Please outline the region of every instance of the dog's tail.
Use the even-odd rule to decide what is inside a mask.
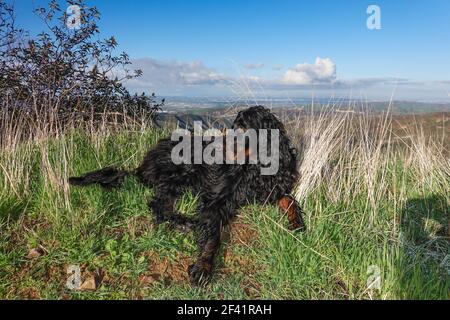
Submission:
[[[130,172],[109,167],[96,171],[87,173],[80,177],[73,177],[69,178],[69,184],[77,186],[85,186],[93,184],[98,184],[107,189],[119,187],[123,184],[125,177],[133,174]]]

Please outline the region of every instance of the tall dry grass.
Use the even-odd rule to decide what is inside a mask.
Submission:
[[[70,211],[71,207],[68,179],[73,172],[72,159],[82,146],[77,145],[76,139],[80,132],[94,148],[93,152],[100,153],[107,139],[118,132],[137,132],[142,134],[147,131],[154,129],[154,123],[144,120],[145,117],[131,117],[125,113],[113,113],[109,112],[97,113],[93,109],[89,112],[70,113],[62,118],[56,107],[44,108],[34,105],[28,109],[21,108],[15,105],[13,100],[4,100],[1,105],[0,120],[0,199],[12,196],[19,200],[28,201],[35,189],[31,186],[38,181],[42,181],[42,190],[55,195],[47,199],[54,202],[46,205]],[[51,220],[58,221],[59,217],[55,215]]]
[[[342,112],[342,106],[331,105],[294,119],[285,119],[293,138],[297,143],[301,154],[300,179],[295,191],[296,198],[301,201],[320,187],[326,185],[327,197],[332,201],[342,201],[350,204],[356,197],[363,196],[367,201],[366,205],[375,212],[379,203],[388,196],[396,207],[404,203],[407,185],[405,174],[412,174],[419,188],[427,188],[431,191],[435,187],[449,191],[450,161],[447,148],[448,138],[443,130],[441,137],[430,135],[423,130],[420,122],[409,125],[402,136],[393,136],[391,111],[376,116],[367,111],[356,112],[350,106],[347,112]],[[75,151],[73,144],[73,134],[77,129],[87,133],[96,150],[100,150],[107,137],[118,131],[127,130],[142,132],[153,129],[150,124],[137,118],[132,119],[120,114],[78,114],[63,120],[57,118],[55,108],[45,109],[35,107],[32,112],[23,112],[4,104],[9,102],[4,100],[0,116],[0,164],[3,192],[26,195],[31,180],[30,171],[30,158],[36,155],[31,151],[39,148],[40,160],[40,171],[47,187],[53,190],[63,190],[65,206],[69,207],[67,178],[69,174],[70,161]],[[48,158],[52,141],[57,141],[61,150],[56,167]],[[397,170],[392,170],[397,164],[409,169],[399,176]]]
[[[407,184],[405,174],[411,175],[416,182],[418,188],[432,190],[436,187],[441,190],[450,190],[450,162],[448,146],[450,141],[444,129],[439,136],[425,131],[419,120],[409,124],[404,130],[404,134],[400,135],[393,130],[393,115],[389,110],[382,114],[372,114],[368,111],[356,112],[350,108],[345,112],[336,106],[328,106],[308,115],[304,115],[290,121],[288,126],[294,141],[300,142],[297,147],[301,150],[300,178],[295,191],[296,198],[301,202],[321,186],[326,186],[327,194],[330,200],[350,203],[357,197],[367,198],[367,205],[374,209],[387,198],[392,199],[395,206],[405,200]],[[403,166],[403,176],[396,176],[400,170],[395,170],[395,166]]]

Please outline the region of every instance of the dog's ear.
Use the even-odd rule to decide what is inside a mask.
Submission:
[[[305,231],[306,227],[302,215],[304,214],[299,204],[295,199],[295,198],[290,195],[285,195],[279,200],[278,204],[282,212],[287,215],[289,222],[289,229],[293,231]]]

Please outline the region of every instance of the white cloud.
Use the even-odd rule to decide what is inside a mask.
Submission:
[[[331,59],[318,57],[313,64],[304,63],[296,65],[285,72],[281,71],[268,76],[242,75],[225,75],[198,61],[191,62],[171,61],[164,61],[151,58],[134,59],[129,69],[142,69],[143,74],[140,78],[127,80],[126,85],[131,91],[146,91],[151,92],[155,91],[159,94],[175,95],[180,94],[218,94],[233,92],[238,92],[243,89],[250,91],[262,90],[265,94],[284,92],[288,94],[308,94],[310,90],[319,90],[324,94],[334,94],[340,92],[349,92],[364,91],[370,93],[392,92],[393,88],[397,88],[395,92],[406,92],[416,96],[420,94],[424,96],[439,93],[447,98],[449,81],[421,82],[410,79],[391,77],[379,77],[347,79],[337,78],[336,65]],[[115,70],[120,79],[122,75],[120,70]],[[278,69],[271,65],[267,65],[268,68]]]
[[[144,72],[141,77],[127,81],[127,87],[138,89],[153,88],[169,88],[199,86],[222,86],[227,87],[232,83],[236,84],[242,82],[249,84],[255,83],[280,89],[301,86],[305,87],[316,84],[329,85],[338,85],[336,78],[336,65],[329,59],[317,58],[314,64],[300,64],[290,69],[280,78],[264,79],[254,76],[247,76],[242,78],[224,75],[205,65],[199,61],[190,62],[170,61],[164,61],[151,58],[142,58],[138,59],[133,59],[130,69],[140,69]],[[264,64],[248,64],[243,67],[250,69],[264,68]]]
[[[143,71],[143,75],[136,79],[129,80],[127,85],[134,87],[163,86],[182,86],[205,85],[213,85],[227,82],[228,78],[212,69],[207,67],[201,62],[196,61],[192,62],[166,61],[162,61],[151,58],[132,59],[131,69],[140,69]]]
[[[310,64],[306,63],[296,65],[294,68],[287,70],[282,79],[283,83],[291,85],[307,85],[328,83],[332,83],[336,81],[336,65],[331,59],[327,58],[323,58],[317,57],[314,64]]]

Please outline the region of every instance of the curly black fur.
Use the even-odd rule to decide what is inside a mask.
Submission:
[[[206,283],[211,276],[215,258],[220,247],[222,229],[230,223],[237,214],[240,208],[250,203],[261,203],[278,204],[287,215],[289,220],[289,229],[294,230],[304,230],[305,226],[302,217],[302,211],[294,198],[288,195],[292,190],[298,178],[296,150],[292,147],[284,126],[270,110],[261,106],[255,106],[238,113],[232,128],[251,129],[279,129],[279,172],[274,175],[260,175],[261,164],[227,165],[186,164],[176,165],[172,162],[171,155],[172,148],[178,143],[170,140],[169,138],[161,140],[150,150],[140,166],[132,173],[111,168],[89,173],[79,178],[70,178],[69,182],[74,185],[86,185],[97,183],[107,188],[120,186],[126,176],[133,173],[144,185],[155,188],[155,195],[149,204],[157,223],[169,222],[173,226],[185,231],[193,229],[198,233],[199,256],[196,262],[188,270],[192,284]],[[192,189],[199,194],[200,204],[196,218],[190,218],[175,212],[174,203],[186,189]]]

